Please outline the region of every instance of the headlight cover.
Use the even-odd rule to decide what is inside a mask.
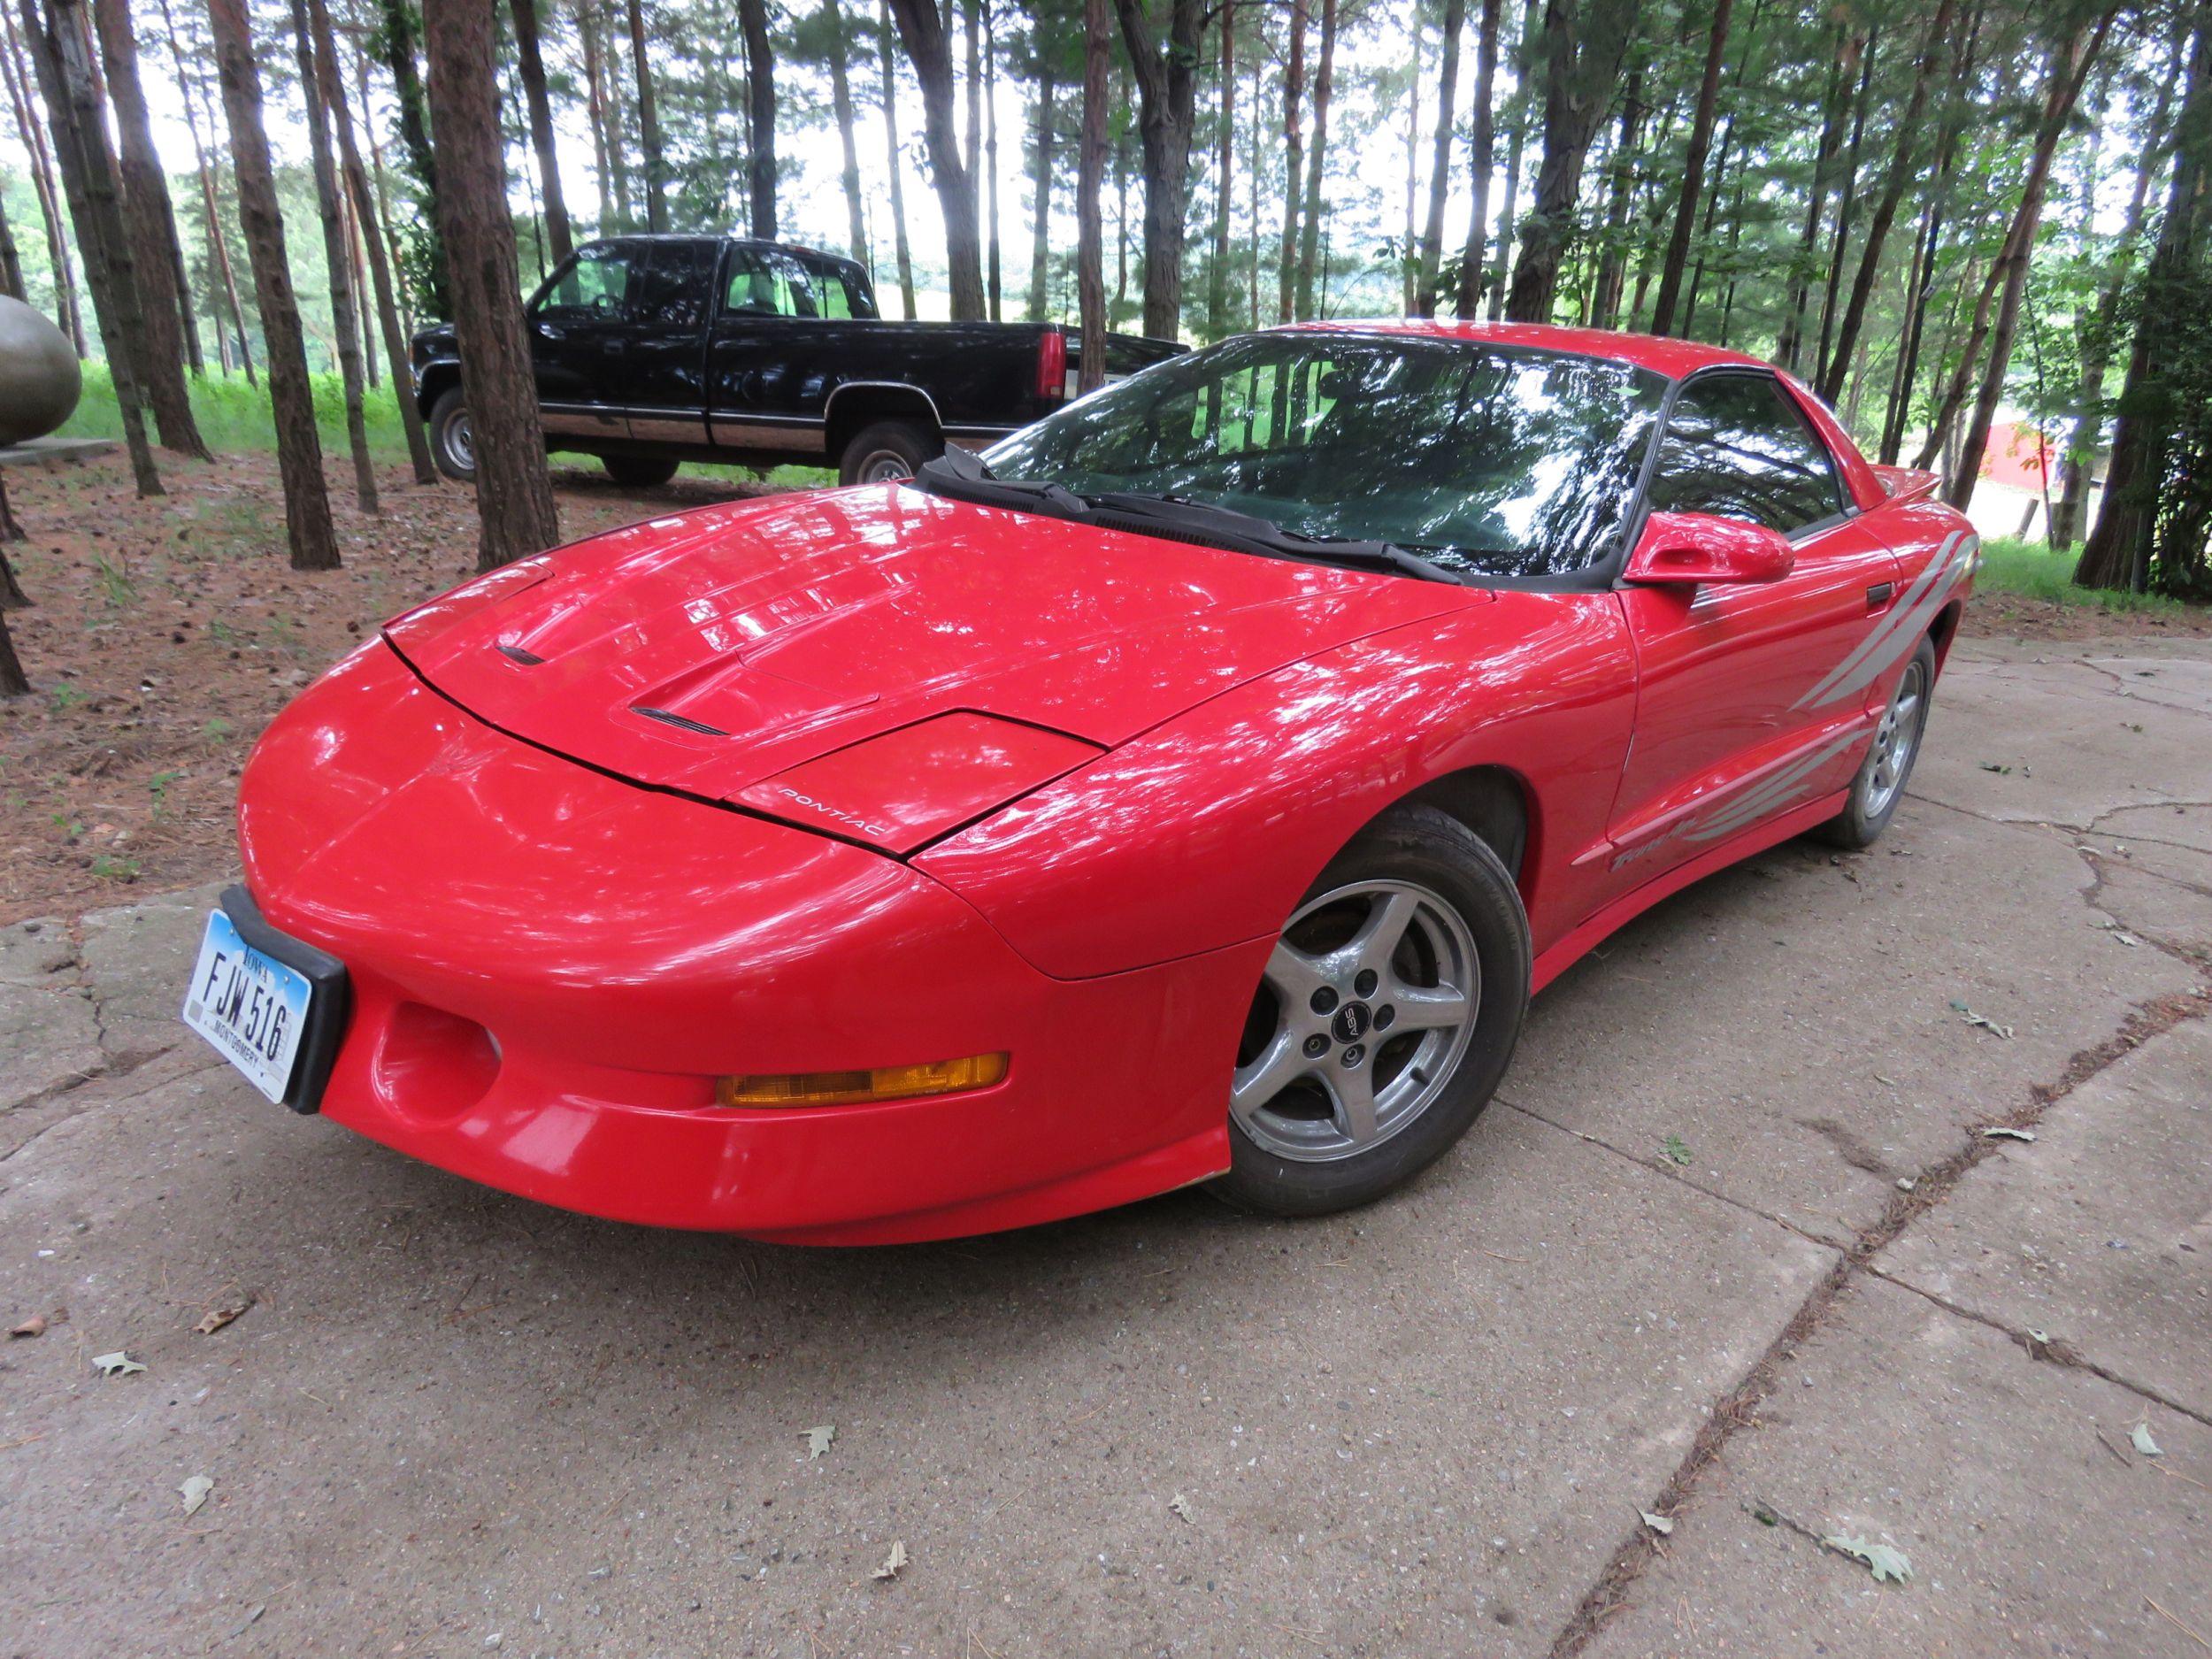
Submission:
[[[750,786],[733,797],[735,803],[770,817],[903,856],[995,810],[1105,752],[1101,746],[1052,730],[973,711],[956,711],[926,718],[823,755]]]

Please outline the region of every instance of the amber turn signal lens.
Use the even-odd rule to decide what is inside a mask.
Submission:
[[[1006,1074],[1010,1056],[1003,1051],[954,1060],[846,1071],[720,1078],[717,1083],[717,1101],[723,1106],[746,1108],[784,1108],[838,1105],[939,1095],[987,1087],[1000,1082]]]

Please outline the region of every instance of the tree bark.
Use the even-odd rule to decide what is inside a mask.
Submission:
[[[17,652],[4,614],[0,614],[0,698],[12,698],[27,695],[32,688]],[[0,495],[0,513],[4,513],[4,496]]]
[[[1686,150],[1683,173],[1677,196],[1674,218],[1650,326],[1652,334],[1665,335],[1672,334],[1676,310],[1680,302],[1716,119],[1719,88],[1732,12],[1732,0],[1715,0],[1701,79]]]
[[[983,41],[982,74],[985,95],[986,118],[984,147],[987,211],[987,284],[989,317],[995,322],[1002,320],[1002,249],[1001,231],[999,149],[995,91],[996,50],[992,15],[987,0],[979,0]]]
[[[1959,460],[1947,484],[1946,499],[1962,511],[1971,496],[2003,391],[2036,233],[2056,148],[2088,76],[2117,17],[2123,0],[2113,0],[2087,33],[2073,35],[2062,49],[2055,50],[2037,142],[2012,233],[1992,275],[2001,273],[2001,288],[1975,407],[1962,439]]]
[[[173,70],[182,92],[181,100],[201,188],[204,234],[231,321],[229,330],[223,329],[223,309],[211,306],[218,326],[219,362],[226,373],[230,370],[230,346],[234,336],[249,387],[257,384],[243,310],[219,211],[213,171],[202,133],[200,103],[205,90],[196,66],[188,69],[168,0],[161,0],[161,10]]]
[[[1613,328],[1624,286],[1627,263],[1627,228],[1643,120],[1647,113],[1643,96],[1644,68],[1640,61],[1629,70],[1624,93],[1617,139],[1606,171],[1609,174],[1604,241],[1600,251],[1588,318],[1591,326],[1601,329]]]
[[[20,301],[27,299],[18,247],[12,227],[6,217],[4,206],[0,206],[0,293]]]
[[[1819,338],[1813,383],[1826,384],[1836,318],[1835,311],[1851,231],[1878,35],[1870,33],[1862,58],[1859,88],[1853,111],[1850,135],[1844,150],[1837,212],[1821,305]],[[1841,352],[1838,376],[1839,385],[1850,354]]]
[[[1144,221],[1143,329],[1151,337],[1171,340],[1179,337],[1188,185],[1187,168],[1194,128],[1196,80],[1205,16],[1201,0],[1171,0],[1168,38],[1164,45],[1155,45],[1143,0],[1116,0],[1122,34],[1136,82],[1145,196]]]
[[[1308,0],[1290,0],[1290,15],[1284,73],[1283,125],[1286,158],[1285,204],[1278,263],[1278,322],[1287,322],[1293,319],[1295,293],[1299,213],[1302,185],[1303,136],[1301,104],[1304,95],[1305,48],[1308,18]]]
[[[848,210],[849,250],[852,257],[864,265],[871,265],[858,168],[855,111],[849,81],[849,45],[846,21],[838,0],[823,0],[832,85],[833,113],[838,128],[841,148],[841,183]]]
[[[1920,127],[1935,80],[1939,58],[1947,47],[1956,0],[1939,0],[1916,61],[1908,104],[1898,122],[1892,159],[1867,228],[1867,239],[1838,330],[1827,372],[1818,388],[1823,398],[1832,404],[1840,391],[1844,370],[1852,358],[1873,292],[1887,237],[1911,174]]]
[[[124,228],[114,160],[110,153],[89,49],[90,28],[75,0],[49,0],[48,18],[41,20],[35,0],[22,0],[22,19],[52,130],[54,150],[111,376],[138,493],[143,498],[165,494],[147,440],[144,390],[137,369],[145,358],[141,308],[128,237]]]
[[[1409,68],[1409,111],[1405,139],[1405,169],[1403,203],[1403,228],[1399,261],[1402,291],[1402,312],[1409,317],[1415,315],[1418,295],[1422,221],[1418,215],[1418,173],[1421,142],[1421,89],[1424,68],[1423,56],[1424,33],[1417,10],[1409,32],[1412,49]]]
[[[1206,330],[1210,339],[1218,340],[1230,331],[1227,315],[1231,258],[1231,212],[1233,189],[1235,111],[1235,0],[1222,0],[1217,69],[1219,81],[1218,123],[1216,159],[1216,196],[1212,257],[1209,272]]]
[[[372,516],[380,512],[373,467],[367,444],[363,402],[363,364],[351,260],[328,127],[329,113],[307,0],[289,0],[300,83],[309,134],[311,170],[322,232],[336,355],[340,367],[345,420],[359,510]]]
[[[251,268],[264,335],[292,565],[297,570],[334,569],[340,562],[322,467],[322,457],[300,320],[265,133],[259,73],[244,0],[207,0],[219,73],[231,137],[239,200],[239,217]]]
[[[542,60],[535,0],[511,0],[518,69],[527,107],[532,139],[540,177],[549,257],[556,263],[565,260],[573,249],[572,234],[559,172],[550,103]]]
[[[596,232],[603,236],[628,228],[626,170],[621,147],[621,135],[615,127],[601,22],[601,0],[579,0],[576,10],[580,56],[586,81],[587,115],[592,139],[598,204]]]
[[[893,219],[895,266],[902,295],[903,317],[910,321],[917,316],[915,290],[904,204],[902,159],[896,119],[896,72],[889,0],[879,0],[877,38],[879,62],[879,101],[884,121],[887,158],[888,196]]]
[[[1108,322],[1102,265],[1102,188],[1106,160],[1110,38],[1107,0],[1084,0],[1084,73],[1077,203],[1078,232],[1077,279],[1081,350],[1078,389],[1087,394],[1104,381]]]
[[[17,127],[32,162],[31,175],[47,241],[50,270],[54,276],[57,326],[69,337],[78,357],[84,358],[88,354],[73,267],[64,227],[61,188],[55,175],[53,158],[33,110],[29,71],[23,63],[8,6],[0,3],[0,79],[4,79]]]
[[[1455,309],[1459,319],[1471,320],[1479,316],[1486,283],[1491,179],[1494,165],[1494,101],[1502,0],[1484,0],[1478,30],[1470,164],[1473,199],[1467,238],[1463,248]]]
[[[1863,38],[1851,35],[1847,20],[1835,25],[1836,58],[1830,67],[1804,222],[1791,265],[1785,319],[1777,342],[1776,360],[1791,372],[1798,370],[1805,338],[1816,252],[1826,208],[1832,159],[1839,145],[1843,124],[1847,112],[1850,74],[1863,47]]]
[[[739,12],[748,61],[747,100],[749,146],[748,166],[751,232],[756,238],[772,241],[778,235],[775,63],[764,0],[739,0]]]
[[[429,9],[426,35],[433,116],[439,141],[442,229],[449,254],[461,381],[473,441],[480,525],[479,569],[488,571],[556,545],[559,537],[519,289],[499,123],[494,0],[439,0]]]
[[[923,95],[925,145],[945,226],[951,317],[956,320],[982,320],[986,312],[976,180],[962,157],[956,126],[955,80],[951,37],[933,0],[888,0]]]
[[[1037,50],[1039,78],[1032,157],[1032,245],[1030,280],[1025,315],[1030,321],[1045,321],[1048,312],[1048,284],[1050,246],[1049,219],[1053,181],[1056,138],[1053,105],[1056,89],[1053,58],[1041,40]]]
[[[386,250],[377,233],[371,180],[359,151],[337,62],[335,42],[325,0],[309,0],[322,78],[322,95],[336,130],[343,173],[365,248],[374,296],[376,319],[385,349],[391,385],[417,484],[434,485],[438,479],[414,400],[406,334],[402,326]]]
[[[1572,217],[1590,142],[1612,96],[1637,21],[1640,0],[1546,0],[1540,48],[1543,60],[1544,150],[1504,312],[1512,321],[1548,322],[1555,302],[1560,267],[1571,238]]]
[[[418,226],[423,235],[424,269],[422,278],[429,306],[435,316],[449,316],[451,303],[447,274],[448,257],[440,229],[439,180],[421,76],[417,65],[421,41],[412,0],[377,0],[380,8],[379,35],[385,65],[392,76],[398,126],[404,157],[423,201]]]
[[[1432,319],[1436,313],[1445,211],[1448,197],[1451,146],[1454,134],[1458,65],[1465,13],[1465,0],[1446,0],[1441,51],[1437,81],[1437,105],[1428,198],[1419,253],[1414,309],[1417,315]]]
[[[649,65],[641,0],[626,0],[626,19],[633,54],[641,145],[644,165],[647,226],[649,232],[659,234],[668,230],[666,166],[654,81]]]
[[[2102,505],[2073,578],[2076,585],[2095,588],[2147,588],[2158,547],[2161,495],[2173,426],[2188,419],[2169,380],[2176,357],[2187,349],[2185,335],[2178,339],[2158,300],[2193,263],[2201,266],[2212,195],[2212,5],[2199,1],[2175,140],[2175,159],[2159,234],[2145,273],[2144,299],[2121,395]],[[2195,558],[2202,560],[2201,529],[2193,534]]]
[[[1312,135],[1306,159],[1306,188],[1300,229],[1301,236],[1295,312],[1301,319],[1317,316],[1315,294],[1330,104],[1333,92],[1334,58],[1339,18],[1339,0],[1322,0],[1322,31],[1312,96]]]
[[[141,355],[133,365],[151,408],[163,447],[196,459],[211,459],[194,419],[185,377],[182,315],[186,302],[177,284],[166,180],[151,135],[150,120],[139,74],[136,46],[127,0],[96,0],[94,11],[118,138],[116,173],[124,234],[127,236]],[[61,0],[53,7],[58,18],[75,9],[72,0]]]

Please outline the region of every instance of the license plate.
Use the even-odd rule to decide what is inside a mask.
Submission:
[[[183,1022],[202,1035],[273,1102],[281,1102],[289,1086],[314,989],[306,975],[246,945],[228,915],[218,909],[210,915],[183,1008]]]

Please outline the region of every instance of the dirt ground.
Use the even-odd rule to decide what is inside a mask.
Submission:
[[[311,575],[289,570],[274,457],[231,454],[205,465],[163,458],[167,496],[139,501],[119,453],[80,464],[9,470],[10,501],[31,540],[6,549],[34,605],[6,618],[36,695],[0,703],[0,925],[38,911],[109,903],[133,887],[160,889],[203,879],[232,863],[234,783],[255,738],[299,688],[385,619],[474,572],[476,528],[472,495],[457,486],[418,487],[403,465],[381,473],[382,515],[372,518],[353,509],[349,471],[330,470],[344,568]],[[655,490],[622,490],[591,465],[559,460],[554,476],[565,535],[575,539],[653,514],[756,492],[745,484],[683,476]]]
[[[160,889],[203,880],[229,868],[234,855],[231,810],[234,780],[257,733],[302,686],[382,620],[472,573],[475,526],[472,495],[451,484],[424,489],[401,467],[382,475],[383,516],[372,519],[352,510],[348,476],[330,471],[346,565],[339,572],[309,575],[288,570],[273,456],[227,456],[209,465],[166,465],[167,497],[139,502],[120,454],[75,465],[11,471],[10,495],[32,541],[9,550],[35,608],[9,614],[9,625],[38,695],[0,705],[0,921],[115,902],[132,887]],[[1996,641],[2066,642],[2120,632],[2170,636],[2212,635],[2212,611],[2168,620],[1989,594],[1969,612],[1968,631]],[[652,514],[767,489],[687,474],[656,490],[622,490],[590,464],[560,462],[555,473],[565,534],[573,539]]]

